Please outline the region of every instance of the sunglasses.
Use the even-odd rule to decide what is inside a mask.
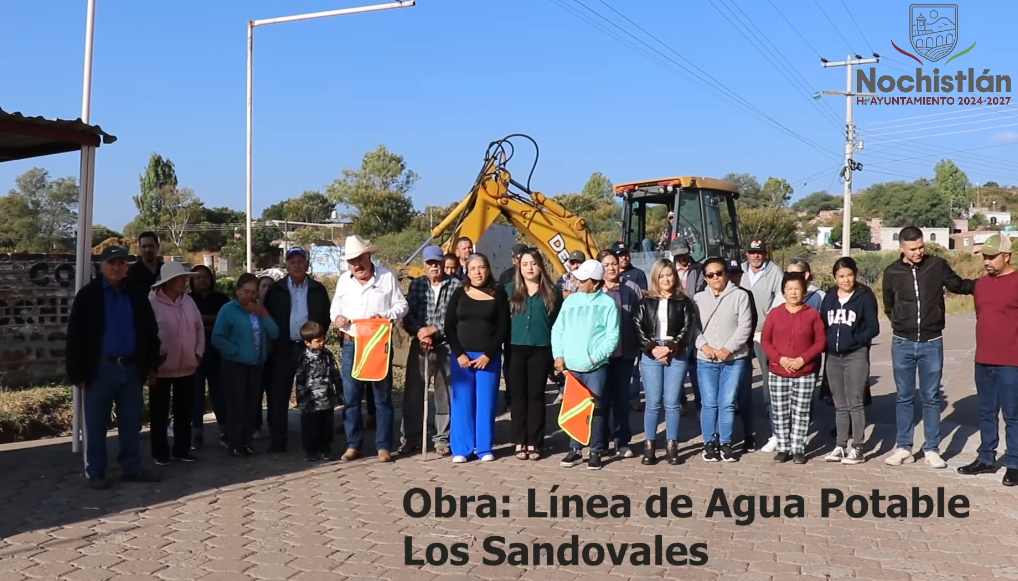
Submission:
[[[711,272],[705,272],[703,276],[707,279],[711,279],[718,278],[722,277],[725,273],[724,271],[715,271]]]

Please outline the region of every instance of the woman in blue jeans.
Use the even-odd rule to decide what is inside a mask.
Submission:
[[[501,371],[503,343],[509,338],[510,314],[508,299],[493,277],[488,259],[482,254],[473,254],[466,260],[467,276],[451,296],[447,308],[445,326],[446,337],[452,354],[456,359],[451,365],[451,390],[450,445],[454,463],[465,463],[473,453],[483,462],[494,460],[494,428]]]
[[[694,303],[682,292],[674,265],[670,261],[661,259],[655,262],[651,270],[648,295],[642,299],[634,320],[637,343],[642,353],[640,366],[646,397],[644,420],[645,444],[642,465],[656,464],[656,435],[662,406],[664,402],[667,444],[666,451],[668,464],[680,465],[678,453],[681,396],[689,358],[689,340],[693,332],[694,318]]]
[[[726,261],[721,258],[709,258],[702,267],[708,287],[695,295],[694,300],[697,309],[700,331],[695,341],[697,352],[697,372],[701,395],[701,426],[704,443],[703,460],[710,462],[722,461],[733,462],[737,460],[731,447],[735,401],[741,377],[750,355],[747,343],[751,335],[752,315],[749,296],[729,280]]]

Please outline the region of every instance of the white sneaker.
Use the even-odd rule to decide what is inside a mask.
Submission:
[[[899,466],[905,463],[911,463],[915,461],[915,459],[911,451],[901,448],[897,448],[889,457],[885,459],[885,464],[892,466]]]
[[[847,465],[857,465],[864,462],[864,456],[862,450],[858,448],[850,447],[845,457],[841,459],[841,463]]]
[[[827,462],[842,462],[845,457],[845,449],[840,446],[836,446],[831,453],[827,455],[824,459]]]
[[[776,437],[772,436],[768,440],[766,444],[760,450],[765,453],[771,453],[777,450],[777,441]]]
[[[939,453],[935,452],[925,452],[924,455],[926,463],[932,468],[937,469],[943,469],[947,467],[947,464],[945,460],[943,460]]]
[[[480,457],[480,461],[483,462],[490,462],[495,460],[495,457],[491,454],[485,454]]]
[[[627,447],[622,447],[619,451],[619,455],[623,458],[631,458],[636,457],[630,447],[626,446]]]
[[[468,459],[464,456],[457,455],[452,458],[452,462],[455,463],[466,463]]]

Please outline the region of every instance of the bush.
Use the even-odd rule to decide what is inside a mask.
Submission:
[[[236,289],[236,279],[232,277],[221,277],[216,280],[216,290],[225,294],[230,297],[234,296]]]
[[[72,410],[73,396],[71,387],[51,387],[33,388],[16,391],[0,391],[0,444],[51,437],[56,437],[67,434],[72,427]]]

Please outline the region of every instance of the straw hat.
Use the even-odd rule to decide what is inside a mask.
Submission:
[[[155,289],[175,278],[183,276],[190,277],[196,274],[187,268],[185,264],[173,261],[163,263],[160,269],[159,278],[151,289]]]
[[[340,259],[347,261],[355,259],[364,254],[376,254],[380,249],[376,245],[370,244],[359,236],[358,235],[347,236],[344,247],[344,253]]]

